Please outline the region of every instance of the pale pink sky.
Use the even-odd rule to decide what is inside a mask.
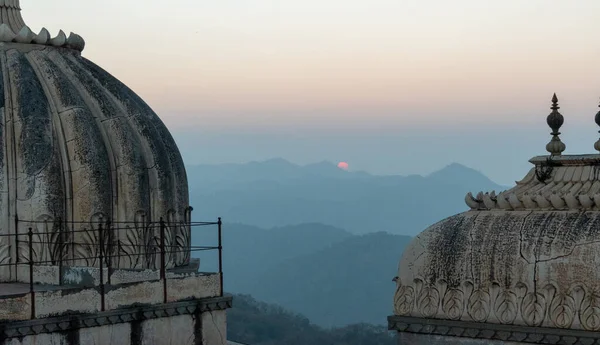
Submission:
[[[600,96],[600,1],[596,0],[244,0],[20,0],[25,20],[35,31],[45,26],[54,34],[60,29],[77,32],[87,40],[84,55],[126,83],[148,102],[175,133],[208,131],[230,151],[202,153],[192,134],[189,140],[177,134],[189,163],[236,161],[269,158],[276,154],[302,163],[327,159],[338,161],[353,158],[350,166],[388,173],[426,172],[455,161],[475,167],[503,182],[520,177],[530,153],[543,154],[549,131],[544,124],[553,91],[558,93],[567,123],[564,130],[568,148],[591,148],[597,136],[593,119]],[[233,146],[236,133],[277,135],[304,130],[288,150],[268,150],[279,145],[275,139],[253,148],[251,138]],[[510,151],[522,164],[508,177],[490,166],[498,166],[498,160],[488,160],[476,150],[500,151],[510,141]],[[531,138],[537,143],[522,153],[509,128],[532,127]],[[315,134],[324,138],[361,131],[365,133],[363,146],[343,145],[344,140],[353,143],[357,137],[349,134],[330,144],[316,140]],[[377,140],[382,131],[403,141],[402,148]],[[431,135],[430,148],[419,151],[428,132],[449,134],[445,139],[434,142],[439,135]],[[439,152],[442,148],[451,152],[441,153],[436,161],[414,161],[423,155]],[[372,151],[387,148],[394,159],[373,157]],[[479,133],[478,141],[469,140],[469,130],[486,130]],[[356,152],[366,145],[373,147],[360,156]],[[310,145],[315,145],[314,151],[301,151]],[[569,131],[569,126],[579,126],[580,131]],[[288,153],[297,148],[297,156]],[[416,150],[404,156],[406,149]]]
[[[80,33],[88,43],[84,54],[125,82],[146,99],[171,126],[183,126],[188,121],[208,126],[232,126],[231,121],[258,122],[284,126],[304,122],[309,111],[325,125],[335,127],[340,123],[356,123],[378,120],[385,123],[421,124],[432,121],[533,122],[546,112],[551,93],[557,91],[564,106],[576,118],[593,111],[600,94],[600,43],[597,38],[600,31],[600,0],[515,0],[493,1],[471,0],[210,0],[113,0],[93,1],[71,0],[22,0],[23,14],[28,24],[36,30],[45,25],[54,32],[60,28]]]

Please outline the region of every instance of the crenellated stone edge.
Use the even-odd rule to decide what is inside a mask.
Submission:
[[[393,331],[417,334],[477,339],[494,340],[538,344],[571,345],[600,345],[600,333],[580,330],[559,329],[496,324],[432,319],[403,316],[388,316],[388,329]]]
[[[600,155],[594,154],[592,155],[544,156],[533,157],[530,161],[535,166],[521,181],[517,181],[513,188],[497,193],[493,191],[488,193],[480,192],[474,196],[471,192],[467,193],[464,200],[467,206],[473,211],[494,210],[508,211],[531,210],[561,210],[565,211],[600,210]]]
[[[46,28],[42,28],[40,32],[36,34],[27,26],[23,26],[19,32],[14,32],[6,23],[0,24],[0,42],[28,44],[35,44],[72,49],[81,52],[85,47],[85,41],[81,36],[71,32],[68,38],[64,31],[60,30],[56,37],[52,37]]]
[[[149,306],[143,306],[131,308],[126,308],[105,312],[101,312],[93,314],[73,314],[34,320],[11,322],[0,322],[0,344],[8,339],[54,332],[65,332],[77,329],[124,323],[184,315],[188,315],[201,314],[207,312],[225,310],[232,307],[232,296],[225,296],[223,297],[203,298],[203,299]]]

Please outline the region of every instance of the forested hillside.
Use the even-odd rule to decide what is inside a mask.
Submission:
[[[228,329],[228,339],[242,343],[254,345],[395,345],[394,333],[388,332],[385,326],[377,326],[366,324],[356,324],[334,329],[326,329],[314,325],[304,316],[286,310],[279,306],[260,302],[247,295],[234,295],[234,307],[228,311],[227,319]]]
[[[352,323],[367,322],[381,325],[385,324],[385,319],[391,312],[392,298],[395,286],[391,279],[397,274],[397,265],[404,248],[411,241],[410,237],[389,234],[381,232],[360,236],[352,235],[342,230],[320,224],[307,224],[266,230],[237,224],[224,224],[223,229],[225,287],[227,291],[248,294],[267,302],[279,304],[288,309],[304,314],[316,324],[323,326],[341,326]],[[207,252],[201,255],[201,269],[210,271],[217,269],[216,252]],[[216,245],[216,238],[208,232],[194,236],[194,245]]]

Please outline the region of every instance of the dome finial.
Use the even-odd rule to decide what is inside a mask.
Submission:
[[[552,111],[547,118],[547,123],[552,130],[552,138],[550,142],[546,145],[546,150],[553,156],[559,156],[566,149],[566,145],[560,140],[559,135],[562,134],[558,131],[564,122],[564,118],[562,114],[560,114],[558,110],[560,109],[557,97],[555,93],[552,98],[552,105],[551,107]]]
[[[556,93],[554,93],[552,99],[552,104],[553,102],[551,109],[553,110],[557,110],[561,108],[558,105],[558,99]]]
[[[598,126],[600,126],[600,110],[595,116],[595,121]],[[600,139],[595,143],[594,148],[598,151],[600,151]],[[600,108],[600,105],[599,106]],[[600,134],[600,131],[599,132]]]

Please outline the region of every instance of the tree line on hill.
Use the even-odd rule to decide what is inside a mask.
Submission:
[[[252,345],[357,345],[396,345],[394,334],[387,330],[385,326],[378,326],[364,323],[349,325],[344,327],[327,329],[314,325],[304,316],[286,310],[279,306],[258,301],[248,295],[236,294],[234,298],[233,308],[228,311],[227,320],[228,339],[240,343]]]

